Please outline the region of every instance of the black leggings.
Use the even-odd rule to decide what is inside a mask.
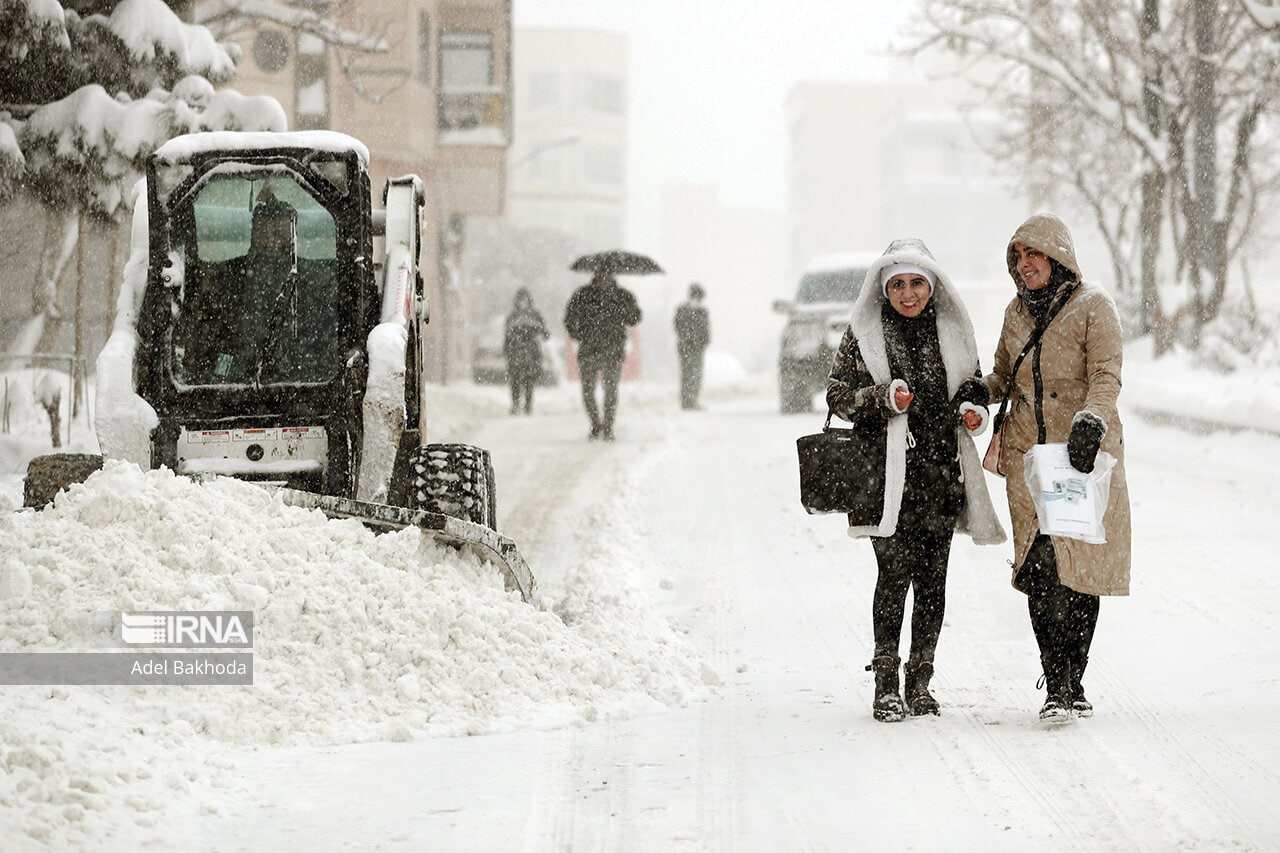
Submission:
[[[872,610],[876,656],[897,657],[908,589],[913,588],[913,606],[911,622],[911,659],[929,662],[933,660],[944,617],[947,566],[955,523],[943,529],[901,528],[893,537],[871,539],[878,565],[878,574]]]
[[[1057,654],[1065,655],[1081,666],[1088,656],[1095,630],[1100,608],[1100,597],[1077,592],[1061,584],[1058,579],[1055,555],[1050,537],[1040,534],[1034,542],[1024,563],[1022,587],[1028,596],[1028,606],[1032,625],[1042,657],[1050,657]]]

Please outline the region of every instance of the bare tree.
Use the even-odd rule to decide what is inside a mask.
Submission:
[[[356,0],[318,5],[313,9],[302,3],[291,5],[271,0],[210,0],[197,6],[196,19],[222,40],[234,40],[263,25],[271,25],[319,39],[330,51],[336,66],[356,95],[374,103],[379,103],[409,80],[412,71],[396,66],[382,66],[369,63],[369,57],[388,53],[400,42],[392,37],[393,22],[363,15]]]
[[[1160,349],[1167,348],[1174,330],[1182,328],[1195,346],[1199,328],[1218,314],[1226,292],[1229,264],[1253,235],[1259,208],[1280,180],[1280,159],[1273,143],[1258,141],[1258,123],[1280,105],[1280,44],[1261,28],[1240,0],[1081,0],[1071,3],[1048,0],[923,0],[908,50],[913,53],[941,50],[967,58],[974,78],[1006,116],[1009,130],[998,156],[1040,171],[1047,179],[1071,190],[1073,200],[1092,214],[1110,252],[1116,287],[1136,298],[1135,328],[1156,333]],[[1163,301],[1177,297],[1176,288],[1159,288],[1162,238],[1169,235],[1176,276],[1187,288],[1177,308],[1167,312]]]

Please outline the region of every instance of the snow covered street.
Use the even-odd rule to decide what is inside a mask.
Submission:
[[[547,597],[562,599],[584,580],[625,586],[687,638],[699,660],[707,698],[634,716],[585,713],[568,725],[478,736],[332,747],[227,748],[235,780],[216,815],[176,815],[166,821],[160,848],[355,850],[753,850],[937,849],[1268,850],[1280,845],[1280,820],[1272,802],[1280,786],[1280,679],[1274,672],[1280,602],[1271,478],[1280,440],[1249,434],[1193,436],[1128,417],[1127,431],[1135,536],[1134,595],[1104,601],[1087,684],[1098,715],[1052,730],[1037,720],[1039,667],[1023,597],[1008,587],[1008,547],[980,548],[957,538],[935,683],[943,716],[882,725],[870,716],[870,595],[876,569],[868,543],[848,541],[839,518],[806,516],[798,505],[793,438],[820,425],[817,416],[778,416],[771,396],[711,399],[706,413],[679,412],[673,391],[625,387],[617,444],[587,443],[584,421],[569,389],[541,395],[534,418],[493,418],[470,437],[496,454],[500,527],[522,545]]]

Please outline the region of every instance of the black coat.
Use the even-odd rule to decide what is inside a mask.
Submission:
[[[914,527],[947,528],[952,527],[964,506],[964,488],[960,476],[956,431],[958,414],[948,397],[947,378],[937,334],[936,316],[931,305],[919,318],[902,318],[886,302],[881,318],[892,376],[905,380],[915,397],[906,415],[914,446],[907,451],[905,480],[898,530]],[[875,383],[862,358],[857,339],[849,328],[836,355],[828,382],[827,401],[832,412],[864,430],[884,430],[892,413],[888,406],[889,385]]]
[[[504,351],[508,364],[508,372],[513,378],[536,379],[540,376],[542,364],[542,342],[551,336],[541,315],[535,308],[515,308],[506,318],[504,334]]]
[[[615,284],[592,283],[579,288],[572,296],[567,306],[564,321],[567,333],[578,342],[578,355],[580,359],[600,358],[621,361],[625,354],[627,329],[639,323],[642,315],[634,294]]]
[[[710,341],[709,313],[705,306],[687,300],[677,308],[674,318],[674,327],[677,338],[677,346],[680,351],[700,351],[706,349]]]

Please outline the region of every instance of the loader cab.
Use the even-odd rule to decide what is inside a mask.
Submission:
[[[230,473],[250,479],[274,478],[293,486],[329,494],[352,495],[359,465],[361,410],[368,360],[366,340],[380,310],[372,263],[371,201],[366,154],[333,142],[334,133],[312,141],[291,134],[299,144],[268,147],[247,134],[232,148],[217,134],[199,134],[184,148],[163,147],[147,164],[149,246],[147,284],[139,315],[135,385],[161,419],[153,435],[153,467],[164,465],[182,473]]]

